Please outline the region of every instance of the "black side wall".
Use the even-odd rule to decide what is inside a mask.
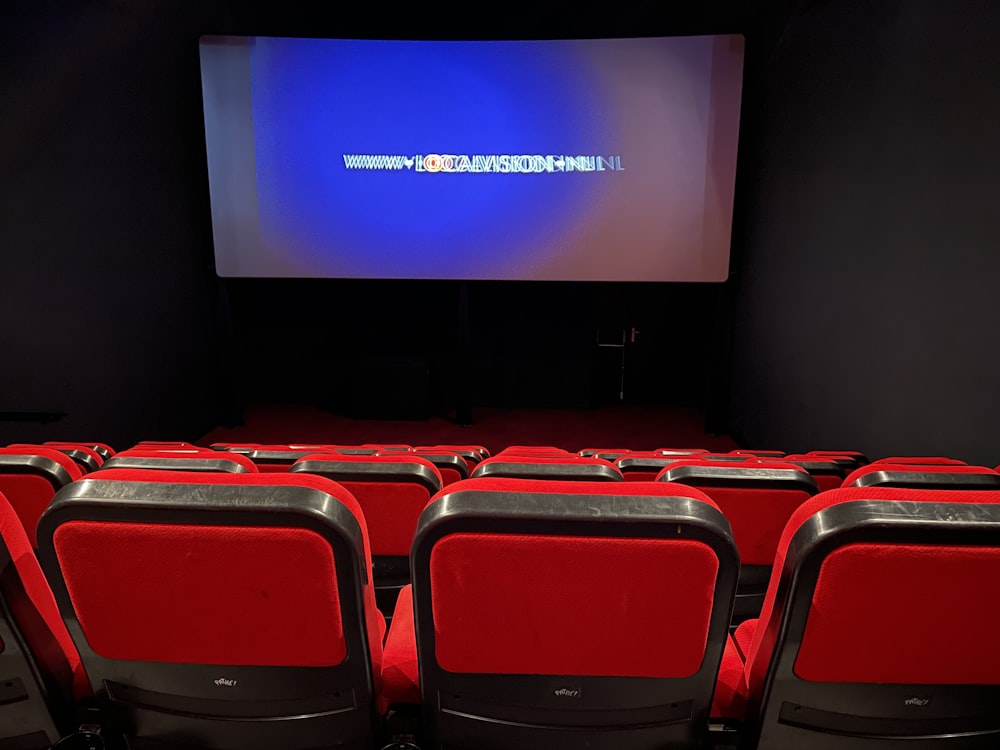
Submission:
[[[735,431],[753,445],[794,449],[851,447],[873,455],[942,454],[994,465],[1000,458],[1000,350],[997,336],[1000,319],[1000,4],[986,0],[838,0],[806,4],[791,20],[762,72],[754,125],[757,133],[744,183],[749,210],[743,285],[736,322],[733,409]]]
[[[38,1],[9,4],[0,17],[0,108],[0,394],[0,410],[64,411],[68,416],[48,425],[0,420],[0,443],[67,438],[107,441],[120,448],[144,437],[193,437],[216,424],[216,283],[209,268],[211,248],[202,132],[196,48],[177,50],[185,19],[162,17],[167,5]]]

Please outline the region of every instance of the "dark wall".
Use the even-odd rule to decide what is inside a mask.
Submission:
[[[0,442],[67,438],[105,440],[119,446],[144,437],[192,437],[216,423],[216,360],[215,283],[208,265],[211,255],[196,49],[187,42],[195,37],[188,18],[164,16],[164,3],[62,2],[7,3],[0,15],[0,91],[4,92],[0,130],[0,412],[31,410],[66,413],[65,418],[47,425],[0,420]]]
[[[751,127],[755,134],[742,184],[748,203],[745,275],[737,320],[733,400],[735,427],[753,445],[797,449],[819,447],[860,449],[872,455],[943,454],[992,465],[1000,461],[996,424],[1000,423],[1000,351],[996,345],[1000,303],[1000,4],[986,0],[838,0],[811,4],[792,19],[761,72]]]

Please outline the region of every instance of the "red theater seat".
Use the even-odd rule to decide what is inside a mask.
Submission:
[[[36,546],[36,526],[41,515],[59,489],[83,476],[81,469],[70,457],[54,448],[39,446],[28,446],[23,448],[0,448],[0,493],[4,494],[21,520],[32,546]]]
[[[815,450],[813,451],[808,451],[806,455],[813,455],[838,458],[847,458],[851,460],[856,464],[861,465],[869,463],[869,459],[862,452],[848,450],[844,451],[832,450]]]
[[[876,487],[833,490],[809,500],[793,514],[782,534],[761,618],[742,623],[735,638],[747,658],[746,672],[750,695],[745,747],[882,750],[911,747],[937,750],[995,748],[1000,736],[1000,650],[994,647],[1000,604],[1000,492],[918,490]]]
[[[570,454],[564,457],[546,456],[519,456],[502,453],[478,464],[472,472],[472,478],[496,477],[527,479],[544,479],[568,481],[624,481],[621,472],[611,463],[603,459],[578,457]]]
[[[978,490],[1000,489],[1000,475],[992,469],[976,466],[945,464],[913,465],[876,462],[854,470],[843,482],[843,487],[911,487],[916,489],[963,490]]]
[[[629,449],[621,448],[586,448],[577,452],[578,456],[586,458],[601,458],[613,462],[624,455],[633,452]]]
[[[74,675],[81,674],[79,684],[84,687],[78,697],[85,697],[86,681],[81,672],[80,660],[19,518],[5,497],[0,493],[0,626],[0,748],[22,748],[33,750],[47,748],[74,729],[72,706]]]
[[[56,442],[46,442],[41,447],[53,448],[70,457],[80,468],[83,473],[87,473],[98,470],[103,464],[106,459],[96,448],[80,443]]]
[[[293,473],[305,472],[332,479],[346,488],[357,500],[365,515],[371,540],[377,601],[380,611],[390,619],[399,590],[409,582],[409,554],[419,515],[430,499],[444,485],[441,475],[431,461],[409,454],[397,454],[383,456],[339,455],[311,455],[299,461],[289,470]]]
[[[729,452],[734,455],[742,455],[760,458],[764,458],[781,460],[786,454],[784,451],[774,450],[738,449]]]
[[[158,451],[128,450],[110,459],[104,464],[104,469],[140,469],[180,471],[239,473],[258,473],[257,466],[245,455],[219,451],[210,451],[187,454],[181,454]]]
[[[114,449],[103,443],[68,441],[53,441],[44,443],[43,446],[68,445],[80,445],[91,449],[98,453],[104,461],[116,454]]]
[[[455,482],[468,478],[470,473],[469,463],[464,457],[455,452],[419,450],[415,450],[412,455],[428,460],[437,468],[441,475],[443,486],[447,486]]]
[[[287,446],[272,446],[262,445],[247,454],[250,459],[257,467],[259,472],[268,473],[279,473],[288,472],[294,463],[305,457],[320,454],[328,454],[332,456],[340,455],[338,450],[330,448],[305,448],[293,449]],[[367,453],[368,449],[362,449]]]
[[[783,463],[789,463],[804,469],[814,478],[820,492],[838,488],[842,485],[847,473],[857,465],[850,459],[804,454],[791,454],[779,459]]]
[[[701,460],[700,456],[696,459],[676,462],[661,472],[657,481],[678,483],[699,488],[715,501],[731,525],[741,559],[740,579],[733,614],[733,625],[759,614],[781,532],[788,519],[799,506],[819,491],[815,481],[803,467],[777,462],[752,461],[739,464]]]
[[[344,488],[321,477],[285,474],[199,474],[187,472],[106,470],[64,489],[45,513],[39,527],[41,560],[97,698],[105,734],[134,748],[190,747],[304,750],[328,746],[334,737],[343,748],[371,748],[375,740],[375,697],[381,670],[381,624],[370,587],[370,556],[364,518],[355,500]]]
[[[739,658],[726,633],[739,562],[726,519],[701,491],[677,485],[571,482],[506,479],[471,479],[442,491],[422,514],[413,549],[413,585],[402,592],[386,646],[384,679],[385,705],[422,703],[424,747],[590,749],[701,747],[711,715],[738,716],[743,695]]]
[[[477,445],[443,445],[421,446],[416,446],[413,451],[418,452],[427,451],[432,452],[442,450],[456,453],[465,458],[469,466],[470,472],[474,466],[483,460],[490,457],[490,453],[485,447]]]
[[[663,469],[678,461],[693,457],[693,455],[665,455],[659,452],[631,452],[622,456],[614,462],[616,467],[620,470],[625,481],[654,481]]]

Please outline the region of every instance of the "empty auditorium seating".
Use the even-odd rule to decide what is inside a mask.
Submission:
[[[260,447],[260,444],[254,443],[232,443],[218,442],[210,444],[210,449],[222,452],[230,452],[248,454]]]
[[[738,449],[730,452],[731,454],[738,455],[754,456],[760,458],[778,459],[779,460],[787,454],[785,452],[777,450]]]
[[[442,476],[430,461],[410,454],[395,454],[382,456],[330,455],[315,454],[298,461],[289,470],[294,473],[309,473],[332,479],[347,489],[357,500],[365,515],[371,541],[377,602],[382,613],[390,618],[400,589],[409,582],[409,557],[413,536],[419,515],[430,499],[443,485]]]
[[[443,490],[421,515],[413,550],[413,584],[402,592],[386,645],[383,675],[386,704],[422,703],[424,748],[618,749],[702,746],[710,714],[723,718],[740,708],[742,693],[741,663],[726,632],[739,560],[725,518],[701,491],[679,485],[619,484],[475,478]]]
[[[508,460],[527,457],[532,458],[549,458],[568,459],[577,458],[576,454],[570,452],[562,449],[550,446],[510,446],[497,453],[493,458]]]
[[[485,447],[478,445],[466,444],[462,445],[440,444],[438,445],[415,446],[414,452],[427,451],[444,450],[457,453],[467,459],[470,464],[470,471],[473,465],[485,459],[490,457],[490,453]]]
[[[862,453],[858,451],[846,450],[814,450],[807,452],[807,455],[814,455],[834,457],[848,458],[860,465],[869,463],[869,459]]]
[[[495,457],[485,460],[477,465],[471,474],[472,478],[491,477],[499,477],[529,479],[548,479],[570,481],[623,481],[622,473],[612,464],[604,459],[578,457],[571,454],[565,457],[510,455],[502,452]]]
[[[621,448],[586,448],[577,452],[577,456],[588,458],[594,457],[599,458],[613,462],[625,454],[631,453],[631,449]]]
[[[741,559],[740,577],[733,617],[734,624],[759,614],[781,532],[788,519],[796,509],[818,491],[817,484],[805,469],[790,464],[758,461],[743,464],[713,462],[699,459],[679,461],[664,469],[658,477],[658,481],[679,483],[700,488],[718,505],[731,525]]]
[[[847,474],[856,465],[853,460],[834,457],[805,454],[790,454],[779,459],[783,463],[790,463],[806,470],[816,481],[819,491],[824,491],[838,488],[842,485]]]
[[[241,473],[258,473],[257,466],[245,454],[211,451],[182,454],[159,451],[144,451],[133,449],[114,456],[104,464],[104,469],[139,469],[181,471]]]
[[[41,446],[53,448],[67,455],[74,460],[84,473],[95,471],[101,467],[106,459],[96,448],[81,443],[49,442]]]
[[[689,455],[706,454],[710,453],[707,449],[699,448],[657,448],[654,452],[669,456],[678,456]]]
[[[115,454],[115,450],[108,445],[104,443],[68,441],[50,441],[42,444],[46,446],[67,444],[74,445],[81,445],[91,449],[98,453],[102,459],[106,460]]]
[[[40,558],[98,701],[106,736],[124,735],[129,748],[311,749],[331,746],[371,750],[376,730],[375,698],[380,673],[382,628],[370,587],[370,558],[365,521],[359,506],[345,489],[324,478],[301,474],[197,474],[186,472],[106,470],[62,490],[40,522]]]
[[[936,464],[918,465],[875,462],[859,468],[846,477],[843,483],[843,487],[908,487],[930,489],[951,489],[958,490],[983,489],[1000,489],[1000,474],[993,470],[985,467],[947,464]]]
[[[339,452],[329,448],[302,448],[294,449],[287,446],[276,446],[262,445],[246,454],[257,467],[259,472],[271,473],[276,472],[287,472],[294,463],[304,457],[318,454],[327,453],[338,456]]]
[[[80,671],[80,660],[19,518],[5,497],[0,493],[0,619],[0,747],[24,750],[44,750],[73,730],[73,674]]]
[[[1000,652],[995,646],[1000,584],[1000,492],[918,490],[875,487],[832,490],[807,501],[793,514],[782,534],[761,618],[743,623],[736,635],[746,662],[749,703],[744,748],[814,748],[820,750],[894,750],[911,747],[938,750],[984,750],[997,747],[1000,736]]]
[[[443,486],[468,478],[470,473],[469,463],[466,458],[453,451],[443,451],[415,450],[411,454],[429,460],[438,469],[442,478]]]
[[[27,446],[22,448],[0,448],[0,493],[4,494],[21,520],[32,546],[36,546],[36,527],[39,518],[58,490],[71,482],[81,478],[82,472],[75,462],[68,456],[54,448],[39,446]]]
[[[676,461],[686,459],[685,455],[666,455],[655,452],[631,452],[623,455],[614,462],[622,474],[625,481],[654,481],[662,470]]]

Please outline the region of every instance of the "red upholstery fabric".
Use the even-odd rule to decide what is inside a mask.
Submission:
[[[89,644],[96,653],[108,659],[174,663],[273,666],[335,666],[346,657],[333,553],[328,543],[315,532],[302,529],[70,521],[61,525],[54,534],[54,545],[75,612]]]
[[[497,455],[514,455],[523,456],[535,454],[558,454],[575,455],[565,450],[554,446],[522,445],[511,445],[500,451]]]
[[[383,672],[383,689],[380,702],[380,711],[384,712],[391,704],[419,704],[421,700],[419,678],[418,656],[413,615],[412,586],[406,586],[400,592],[386,644]],[[741,719],[745,717],[747,695],[743,672],[743,665],[732,638],[728,637],[720,669],[710,714],[711,718]],[[669,643],[657,639],[656,644],[669,647]]]
[[[430,579],[436,638],[436,659],[444,670],[463,673],[686,677],[696,673],[703,659],[719,562],[707,544],[691,541],[522,535],[452,534],[439,541],[431,552]],[[671,648],[649,650],[645,637],[652,631]]]
[[[745,718],[747,706],[747,691],[744,675],[744,665],[732,636],[727,636],[726,643],[720,667],[710,712],[710,717],[714,719],[722,719],[741,720]]]
[[[390,705],[398,703],[420,704],[420,697],[418,655],[416,639],[411,585],[407,585],[400,590],[385,646],[382,676],[382,693],[380,697],[380,712],[383,713]]]
[[[782,528],[795,509],[812,496],[803,490],[735,487],[702,487],[701,489],[715,501],[730,523],[742,563],[748,565],[770,565],[773,561]],[[791,469],[808,474],[803,468],[788,463],[769,461],[759,461],[752,464],[754,469]],[[715,469],[726,469],[725,465],[694,459],[677,462],[671,465],[670,469],[685,465],[700,466],[709,466]],[[664,477],[669,469],[665,469],[658,477]]]
[[[0,466],[0,493],[4,494],[17,513],[32,545],[37,547],[36,530],[39,518],[50,503],[58,488],[54,486],[51,481],[37,474],[3,473],[4,469]],[[72,482],[83,477],[83,471],[70,457],[53,447],[24,444],[20,447],[0,448],[0,455],[24,456],[24,463],[28,462],[32,456],[39,456],[55,462],[66,471]]]
[[[860,478],[866,475],[882,471],[891,471],[952,474],[987,474],[992,475],[998,473],[992,469],[979,466],[970,466],[963,464],[898,464],[877,462],[866,465],[854,470],[846,477],[841,486],[846,488],[851,486]]]
[[[351,511],[362,530],[366,569],[371,571],[371,550],[364,516],[355,498],[340,485],[325,478],[307,474],[283,474],[279,476],[264,474],[238,474],[192,473],[149,470],[126,470],[108,469],[95,476],[94,480],[129,481],[175,484],[294,487],[307,487],[330,494]],[[382,643],[373,587],[369,585],[364,588],[364,605],[368,638],[375,680],[379,682],[381,673]],[[286,638],[304,640],[303,631],[287,611],[283,615]],[[102,597],[99,588],[97,593],[89,592],[85,595],[95,597],[97,608],[114,606],[100,601]],[[297,605],[307,610],[303,618],[310,619],[316,615],[307,605]],[[256,654],[269,647],[262,644],[254,644],[251,653]],[[252,583],[245,569],[240,568],[237,582],[245,578]],[[315,629],[314,625],[303,623],[303,627],[310,632]],[[142,633],[135,637],[150,640],[148,633]],[[300,658],[318,658],[310,652]],[[248,554],[248,558],[263,557],[258,553]],[[321,636],[325,641],[329,639],[329,631]],[[258,656],[250,663],[261,663]],[[186,593],[183,601],[192,601]],[[329,646],[326,657],[330,658]]]
[[[41,476],[24,474],[0,474],[0,492],[9,498],[33,547],[37,547],[36,529],[39,519],[54,497],[55,491],[50,482]]]
[[[459,481],[462,479],[462,475],[456,469],[448,467],[437,467],[441,475],[443,486],[447,486]]]
[[[842,488],[817,495],[806,502],[795,511],[782,532],[760,618],[751,643],[746,664],[747,683],[750,694],[758,693],[762,687],[772,655],[770,651],[762,648],[763,635],[772,616],[780,574],[790,541],[800,526],[811,516],[827,507],[854,500],[879,500],[913,502],[970,503],[1000,503],[1000,491],[956,491],[920,490],[872,487],[868,488]],[[912,659],[924,658],[925,649],[912,653]],[[859,612],[858,616],[865,617],[867,613]],[[963,642],[973,643],[966,637]],[[985,650],[978,647],[977,654]]]
[[[419,515],[430,499],[431,494],[424,485],[402,478],[394,482],[388,477],[377,477],[378,481],[342,481],[338,482],[356,498],[366,517],[372,546],[372,554],[382,556],[405,556],[409,554]],[[339,455],[334,458],[338,463],[419,465],[433,474],[442,486],[443,480],[439,471],[430,461],[408,454],[401,453],[385,456],[357,455]],[[301,461],[331,459],[328,455],[319,454],[305,457]]]
[[[479,455],[480,460],[489,456],[489,452],[484,446],[471,444],[441,444],[430,446],[415,446],[414,451],[432,451],[442,450],[465,451],[473,451]]]
[[[408,556],[420,514],[432,495],[421,484],[398,482],[360,482],[342,481],[342,485],[358,500],[368,521],[373,554],[379,556]]]
[[[19,518],[6,498],[0,493],[0,536],[7,548],[29,601],[58,645],[60,653],[53,654],[43,647],[44,640],[39,640],[39,633],[32,628],[24,626],[20,621],[18,609],[13,609],[13,614],[42,670],[54,676],[68,694],[72,692],[78,699],[90,695],[90,687],[82,668],[80,657],[60,614],[54,597]]]
[[[968,548],[933,545],[900,545],[856,544],[836,549],[822,565],[795,668],[796,675],[805,680],[829,682],[914,684],[996,684],[1000,675],[1000,649],[983,647],[996,639],[996,623],[1000,617],[1000,601],[990,593],[990,584],[1000,582],[1000,550],[988,548]]]
[[[819,475],[813,475],[819,490],[821,492],[837,489],[843,485],[840,477],[836,475],[821,474]]]
[[[714,500],[730,523],[742,563],[748,565],[770,565],[774,560],[777,547],[784,525],[795,510],[811,497],[808,493],[797,490],[750,489],[746,488],[711,487],[702,489]]]
[[[733,637],[740,658],[745,662],[749,654],[750,650],[759,619],[750,619],[743,622],[738,626]]]

